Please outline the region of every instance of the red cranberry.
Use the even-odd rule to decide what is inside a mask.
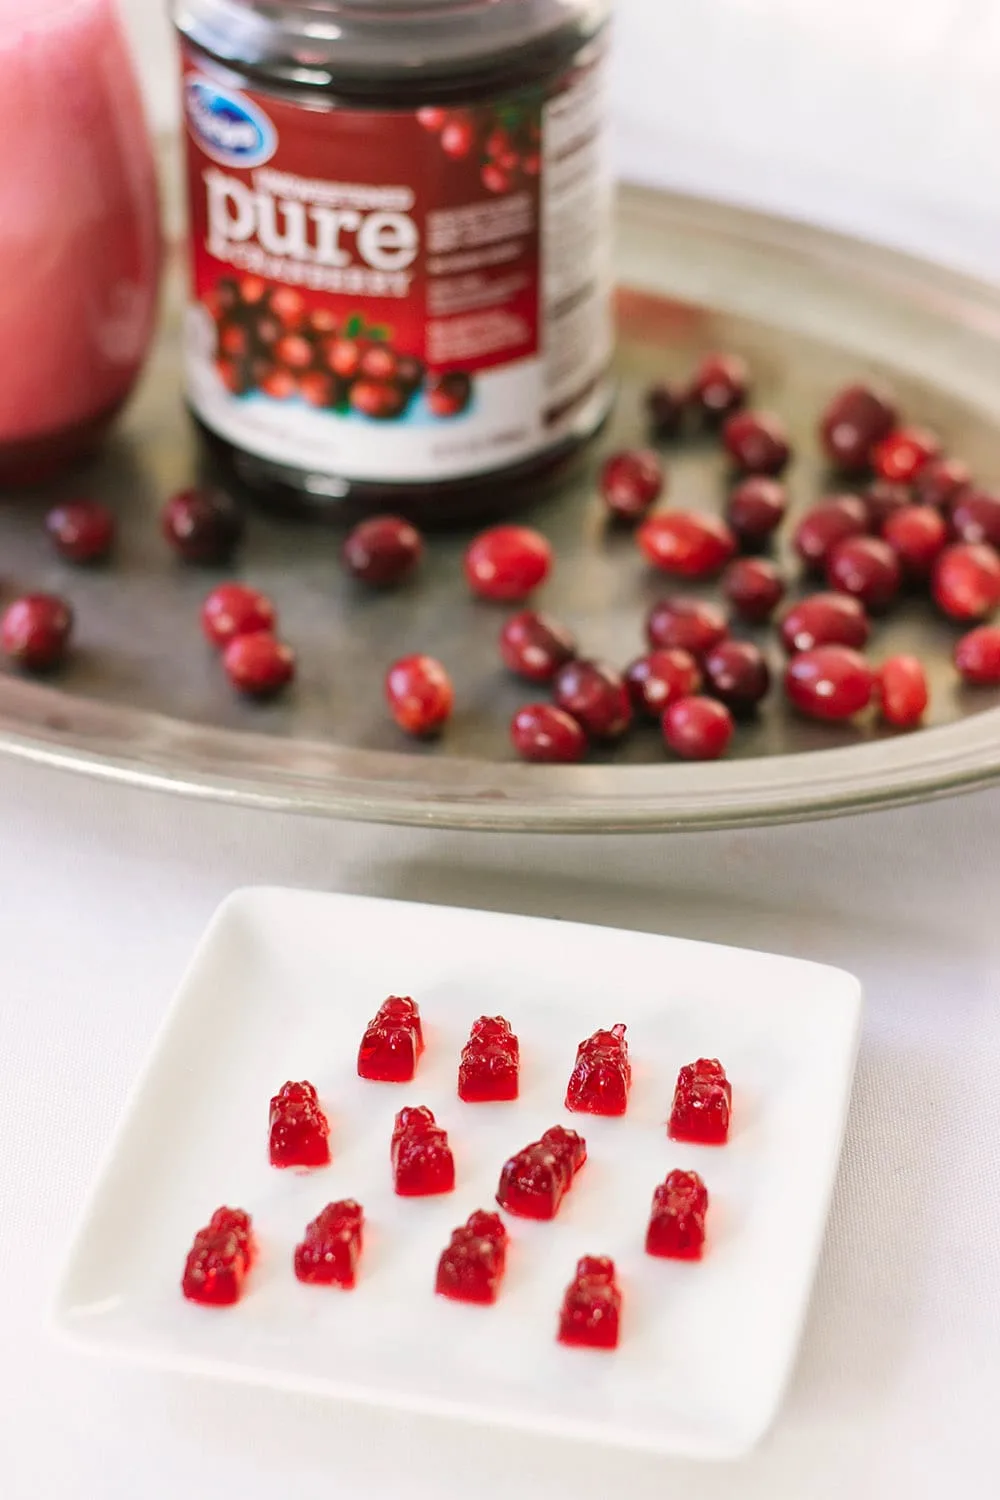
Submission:
[[[239,286],[239,300],[248,307],[255,307],[263,304],[268,298],[269,289],[268,285],[261,277],[251,274],[247,274],[240,279]]]
[[[728,624],[724,612],[716,605],[699,599],[677,596],[659,601],[652,606],[646,622],[646,635],[650,645],[656,648],[679,648],[698,657],[728,634]]]
[[[553,692],[556,703],[579,722],[588,735],[596,739],[609,740],[620,738],[630,726],[632,715],[629,693],[619,673],[604,663],[586,660],[574,660],[564,665],[555,676]]]
[[[963,491],[972,485],[972,474],[970,468],[963,460],[955,458],[938,458],[927,463],[918,475],[914,485],[915,497],[919,503],[947,510]]]
[[[727,640],[719,643],[704,657],[703,666],[707,687],[712,694],[723,702],[734,714],[743,714],[752,711],[769,690],[771,678],[769,667],[759,648],[748,641]]]
[[[502,127],[496,127],[488,135],[484,144],[484,153],[487,158],[495,162],[507,172],[513,172],[519,164],[519,157],[510,133]]]
[[[729,565],[724,575],[722,586],[724,594],[742,618],[751,623],[760,623],[768,620],[785,593],[785,585],[775,565],[766,559],[754,558],[738,558]]]
[[[46,594],[31,594],[13,601],[4,611],[0,625],[0,639],[4,652],[26,670],[34,672],[45,672],[58,666],[64,658],[73,626],[73,613],[70,605],[57,596]]]
[[[1000,685],[1000,626],[986,625],[975,628],[957,642],[954,652],[954,662],[957,669],[966,682],[978,685]]]
[[[662,730],[667,746],[682,758],[694,760],[709,760],[719,758],[727,749],[734,731],[733,718],[724,704],[712,698],[696,696],[681,699],[668,706],[663,715]]]
[[[938,607],[951,618],[958,620],[980,620],[985,618],[1000,604],[1000,560],[995,550],[983,544],[956,543],[946,548],[935,562],[931,577],[931,593]]]
[[[412,573],[422,556],[423,544],[420,534],[409,522],[395,515],[381,515],[361,522],[350,532],[344,544],[342,555],[345,566],[353,576],[372,586],[383,587],[397,584]]]
[[[820,436],[823,448],[831,464],[841,472],[852,475],[862,473],[868,468],[873,447],[893,429],[898,419],[897,409],[885,395],[872,388],[860,384],[850,386],[838,392],[823,412],[820,423]]]
[[[233,360],[244,359],[250,353],[250,331],[246,324],[241,322],[223,323],[219,328],[218,339],[218,348],[221,353]]]
[[[453,159],[461,159],[469,156],[475,137],[475,130],[472,120],[464,114],[456,113],[451,115],[441,130],[440,139],[442,150]]]
[[[906,575],[913,580],[926,579],[929,575],[934,561],[946,544],[948,535],[946,523],[938,510],[928,505],[907,505],[888,517],[882,528],[882,536],[896,554]]]
[[[358,379],[351,385],[349,399],[352,410],[375,421],[392,421],[401,414],[406,403],[406,393],[394,382],[383,382],[366,379]]]
[[[970,489],[958,496],[951,508],[951,523],[954,534],[961,541],[969,543],[985,543],[1000,549],[1000,495]]]
[[[827,580],[832,588],[856,597],[869,611],[876,612],[886,609],[897,596],[901,581],[901,568],[896,554],[886,541],[868,536],[856,536],[838,542],[828,555],[826,566]]]
[[[928,705],[929,691],[923,664],[913,655],[900,655],[887,660],[876,672],[876,689],[881,715],[886,722],[901,729],[919,724]]]
[[[878,443],[872,453],[872,464],[878,476],[886,480],[910,483],[916,480],[926,466],[941,455],[941,444],[936,435],[925,429],[914,427],[902,427],[894,430]]]
[[[304,371],[309,369],[315,359],[315,349],[313,343],[307,338],[298,333],[286,335],[279,339],[275,347],[275,358],[288,369],[296,371]]]
[[[607,459],[602,468],[600,478],[600,490],[607,508],[616,518],[627,521],[636,521],[642,518],[662,492],[664,483],[663,467],[657,455],[649,450],[628,450],[613,455]]]
[[[728,500],[726,515],[729,525],[744,547],[753,549],[766,544],[783,519],[787,508],[787,493],[783,485],[770,477],[754,476],[744,480],[732,490]]]
[[[863,647],[868,639],[870,628],[868,619],[862,606],[856,598],[842,593],[818,593],[792,604],[780,620],[780,633],[784,646],[790,654],[806,651],[825,645],[842,645],[857,649]]]
[[[480,171],[480,179],[484,187],[490,192],[499,195],[509,192],[513,183],[513,176],[512,172],[497,162],[491,161],[483,165]]]
[[[107,507],[97,501],[82,500],[58,505],[46,516],[46,529],[60,555],[76,563],[92,563],[105,559],[112,548],[116,530],[114,516]]]
[[[270,398],[277,401],[289,400],[297,393],[298,383],[295,377],[288,369],[275,365],[262,372],[258,380],[259,390]]]
[[[229,393],[238,397],[246,395],[253,387],[253,380],[244,362],[227,358],[216,359],[215,366],[219,378]]]
[[[723,429],[722,440],[726,451],[741,472],[753,475],[773,476],[781,473],[787,465],[791,451],[786,431],[780,419],[771,413],[746,411],[734,414],[728,418]]]
[[[684,404],[684,395],[678,388],[663,382],[658,382],[649,388],[645,397],[645,407],[651,432],[657,439],[664,440],[676,436],[680,428],[683,416]]]
[[[336,314],[330,308],[318,307],[310,310],[306,317],[306,325],[313,334],[325,337],[336,333],[338,325]]]
[[[485,531],[475,538],[466,551],[464,565],[467,580],[474,593],[491,601],[516,602],[524,598],[546,580],[552,566],[552,550],[547,540],[538,532],[522,526],[505,525]]]
[[[635,711],[653,719],[659,719],[667,706],[678,699],[696,694],[701,686],[701,673],[694,658],[685,650],[675,648],[655,650],[633,661],[626,670],[625,679]]]
[[[416,115],[418,121],[425,130],[436,134],[442,129],[448,118],[447,112],[443,107],[433,106],[426,106],[417,110]]]
[[[566,628],[544,613],[526,610],[512,616],[505,622],[500,635],[500,654],[509,671],[534,682],[550,682],[560,668],[577,655],[577,645],[573,636]]]
[[[469,406],[472,394],[472,382],[470,376],[462,371],[450,371],[432,376],[428,379],[426,390],[426,400],[429,409],[434,416],[444,419],[459,415]]]
[[[875,480],[866,489],[864,498],[868,512],[870,527],[875,533],[881,532],[889,517],[904,507],[912,504],[911,490],[907,485],[883,480]]]
[[[869,665],[859,653],[843,645],[829,644],[794,655],[788,664],[785,675],[785,691],[794,707],[808,716],[824,720],[836,720],[849,717],[864,709],[871,700],[874,684],[874,675]]]
[[[287,330],[295,330],[301,326],[305,318],[306,306],[304,296],[292,286],[279,286],[272,291],[268,301],[269,311],[282,325]]]
[[[561,708],[545,703],[524,705],[515,715],[511,724],[511,740],[518,754],[527,761],[546,763],[571,763],[580,761],[587,751],[587,737],[579,722]]]
[[[716,517],[689,512],[676,511],[652,516],[642,523],[637,534],[638,545],[648,560],[662,571],[684,577],[699,578],[715,575],[729,562],[736,550],[736,539],[726,524]]]
[[[240,583],[224,583],[212,590],[203,603],[201,616],[204,634],[213,645],[224,646],[239,635],[274,631],[277,621],[276,612],[272,603],[263,593]]]
[[[386,698],[395,721],[406,733],[416,736],[427,736],[436,733],[451,715],[454,702],[453,686],[446,670],[438,660],[426,655],[412,655],[396,661],[389,669],[385,681]]]
[[[395,352],[385,344],[376,343],[371,345],[362,352],[359,367],[360,374],[369,379],[377,381],[393,381],[397,377],[398,361]]]
[[[244,526],[243,516],[231,498],[220,490],[194,488],[176,494],[167,504],[162,514],[162,529],[164,535],[186,562],[208,565],[224,563],[230,559],[242,537]]]
[[[257,698],[264,698],[276,695],[295,675],[295,657],[291,648],[279,640],[267,629],[237,636],[230,640],[223,653],[223,665],[232,684],[245,695]]]
[[[335,376],[322,371],[315,371],[304,374],[299,381],[299,394],[309,404],[321,409],[331,409],[338,405],[341,395],[341,389]]]
[[[865,534],[868,526],[868,512],[863,500],[851,495],[839,495],[823,501],[810,509],[799,522],[793,537],[794,547],[802,559],[814,572],[822,571],[828,554],[835,544],[848,537]]]
[[[688,388],[687,403],[709,423],[719,422],[745,404],[749,388],[749,372],[745,361],[737,355],[713,354],[705,357],[697,368]]]
[[[413,355],[398,355],[397,359],[396,380],[409,395],[421,386],[424,376],[424,367],[422,361]]]
[[[362,351],[361,347],[356,339],[344,337],[336,337],[328,341],[324,347],[324,355],[327,366],[333,374],[344,380],[352,380],[357,374],[360,367]]]

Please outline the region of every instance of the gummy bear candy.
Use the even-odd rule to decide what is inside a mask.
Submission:
[[[209,1305],[227,1305],[235,1303],[240,1297],[244,1280],[253,1260],[254,1252],[251,1219],[244,1211],[222,1207],[214,1213],[208,1225],[198,1231],[186,1260],[182,1281],[182,1294],[190,1300]]]
[[[481,1017],[473,1024],[469,1039],[462,1051],[458,1079],[458,1095],[466,1102],[508,1101],[517,1098],[519,1077],[519,1043],[508,1022],[502,1017]]]
[[[626,1025],[618,1023],[609,1030],[599,1030],[579,1044],[575,1065],[569,1081],[565,1102],[566,1108],[572,1111],[619,1117],[625,1113],[631,1080],[631,1070],[625,1038]]]
[[[667,1132],[673,1139],[703,1144],[724,1144],[728,1138],[731,1109],[731,1088],[723,1068],[717,1059],[701,1059],[680,1068]]]
[[[695,1260],[700,1259],[703,1252],[708,1195],[704,1182],[696,1172],[673,1170],[654,1190],[651,1214],[646,1239],[647,1254],[660,1257]]]
[[[434,1115],[427,1107],[421,1106],[403,1109],[397,1114],[391,1144],[391,1155],[396,1193],[402,1196],[420,1196],[451,1192],[455,1183],[455,1167],[446,1132],[436,1124]]]
[[[363,1237],[363,1210],[353,1199],[329,1203],[306,1228],[304,1240],[296,1247],[294,1254],[294,1273],[300,1281],[319,1284],[336,1284],[347,1289],[355,1285],[357,1265],[361,1254]]]
[[[280,1168],[299,1166],[312,1167],[327,1165],[330,1161],[329,1122],[319,1103],[316,1091],[312,1083],[288,1081],[271,1100],[269,1119],[269,1152],[271,1164]]]
[[[586,1143],[576,1132],[557,1126],[545,1132],[540,1141],[532,1143],[507,1161],[501,1172],[496,1201],[510,1212],[523,1217],[548,1220],[554,1217],[565,1194],[586,1158]]]
[[[566,1290],[560,1316],[558,1336],[560,1341],[568,1345],[612,1349],[619,1344],[621,1293],[616,1283],[614,1262],[609,1258],[585,1256],[577,1264],[575,1278]]]
[[[494,1303],[505,1269],[508,1235],[499,1214],[477,1211],[471,1215],[466,1224],[453,1231],[449,1245],[441,1254],[437,1271],[436,1292],[451,1299],[484,1304]]]
[[[365,1031],[359,1050],[357,1069],[359,1076],[374,1081],[409,1082],[414,1077],[417,1061],[424,1048],[422,1029],[418,1008],[412,998],[392,996],[385,1001]]]

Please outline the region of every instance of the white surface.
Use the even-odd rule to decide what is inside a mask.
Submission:
[[[648,1451],[720,1458],[746,1453],[773,1419],[797,1344],[836,1173],[860,1021],[860,987],[842,970],[727,947],[493,913],[260,888],[234,894],[217,914],[185,978],[102,1173],[57,1298],[57,1326],[90,1349],[180,1370]],[[453,1228],[478,1209],[494,1209],[499,1169],[508,1157],[558,1122],[582,1133],[589,1153],[553,1223],[508,1218],[508,1265],[498,1304],[487,1312],[434,1297],[434,1269]],[[194,1232],[222,1202],[249,1210],[262,1253],[238,1306],[221,1312],[182,1302],[177,1277]],[[577,1259],[589,1253],[613,1257],[623,1292],[622,1339],[614,1355],[566,1350],[553,1339],[557,1310]],[[365,1209],[366,1243],[357,1288],[349,1295],[299,1284],[291,1273],[291,1250],[324,1203],[355,1197]],[[267,1162],[266,1103],[286,1077],[313,1081],[333,1126],[331,1167],[307,1173],[276,1172]],[[397,1109],[427,1104],[448,1133],[458,1168],[455,1193],[413,1201],[394,1195],[387,1151]],[[701,1265],[663,1263],[643,1253],[652,1189],[674,1167],[700,1171],[709,1189],[708,1250]],[[611,1120],[565,1112],[563,1098],[579,1039],[624,1018],[634,1074],[627,1115]],[[733,1125],[725,1149],[667,1142],[663,1126],[679,1067],[699,1056],[720,1056],[733,1086]],[[476,1014],[506,1014],[521,1043],[521,1088],[516,1103],[464,1106],[455,1092],[458,1057]],[[386,994],[403,992],[419,1001],[427,1048],[411,1085],[374,1085],[357,1077],[357,1042]]]

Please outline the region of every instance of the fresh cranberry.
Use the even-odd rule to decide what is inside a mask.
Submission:
[[[1000,685],[1000,626],[986,625],[977,627],[965,635],[957,642],[954,652],[954,662],[957,669],[966,682],[978,685]]]
[[[820,423],[820,437],[826,455],[833,466],[844,474],[861,474],[868,468],[873,447],[895,427],[898,417],[896,408],[886,396],[871,387],[855,384],[837,393],[823,412]]]
[[[775,565],[766,559],[754,558],[737,558],[727,567],[722,584],[723,592],[742,618],[751,623],[761,623],[769,618],[785,594],[785,585]]]
[[[884,480],[874,480],[865,490],[864,499],[868,512],[870,528],[875,533],[881,532],[889,517],[901,509],[913,503],[910,486],[898,483]]]
[[[938,507],[946,511],[958,497],[972,485],[972,471],[963,460],[955,458],[938,458],[927,463],[917,476],[914,486],[915,497],[919,503]]]
[[[608,457],[602,468],[600,478],[600,491],[608,510],[619,520],[636,521],[642,518],[661,493],[664,485],[663,467],[657,455],[649,450],[626,450]]]
[[[751,476],[733,488],[728,500],[726,518],[731,528],[745,548],[752,550],[766,544],[783,519],[787,508],[787,493],[784,486],[772,478],[764,476]]]
[[[722,420],[745,404],[749,388],[749,372],[745,361],[737,355],[712,354],[705,357],[698,366],[688,388],[687,402],[707,422],[714,423]]]
[[[521,170],[525,176],[533,178],[539,175],[541,168],[541,159],[540,154],[536,151],[529,151],[523,158],[521,162]]]
[[[960,494],[951,507],[951,525],[955,536],[961,541],[969,543],[985,543],[1000,549],[1000,495],[970,489]]]
[[[449,371],[429,377],[426,388],[426,399],[428,408],[434,416],[444,419],[451,418],[461,414],[469,406],[472,395],[472,382],[470,376],[462,371]]]
[[[625,677],[631,700],[636,712],[652,719],[659,719],[667,706],[678,699],[696,694],[701,687],[701,673],[693,656],[679,647],[655,650],[633,661],[626,670]]]
[[[925,429],[914,427],[902,427],[891,432],[877,444],[872,454],[872,465],[878,476],[887,480],[912,484],[929,463],[941,456],[941,444],[936,435]]]
[[[882,527],[882,536],[896,554],[906,575],[913,580],[926,579],[929,575],[934,561],[946,544],[948,537],[947,525],[939,510],[926,504],[915,504],[903,507],[887,518]]]
[[[358,378],[351,386],[349,399],[352,410],[374,421],[392,421],[401,414],[406,403],[406,393],[394,382],[384,382]]]
[[[646,621],[646,637],[653,648],[679,648],[698,657],[728,634],[728,625],[725,614],[717,605],[694,598],[678,596],[657,601],[652,607]]]
[[[76,563],[91,563],[101,561],[107,557],[114,543],[116,526],[112,512],[101,503],[90,500],[81,500],[58,505],[49,512],[46,518],[46,529],[60,555]]]
[[[327,337],[337,332],[338,322],[336,315],[330,308],[318,307],[310,310],[306,317],[306,325],[313,334],[322,337]]]
[[[737,468],[745,474],[768,476],[780,474],[788,464],[791,450],[784,424],[772,413],[747,411],[734,414],[726,420],[722,435],[723,446]]]
[[[749,641],[727,640],[719,643],[704,658],[702,663],[708,690],[719,699],[735,714],[744,714],[753,710],[769,690],[771,679],[769,667],[759,648]]]
[[[260,630],[252,633],[238,635],[230,640],[223,653],[223,665],[232,684],[241,692],[251,697],[264,698],[276,695],[295,675],[295,657],[291,648],[279,640],[269,630]]]
[[[291,333],[280,338],[275,346],[275,358],[288,369],[295,371],[306,371],[313,364],[315,356],[315,347],[309,339],[298,333]]]
[[[243,535],[244,523],[242,514],[232,499],[221,490],[193,488],[174,495],[164,509],[161,522],[164,535],[185,561],[196,564],[211,565],[227,562],[232,556]]]
[[[800,557],[813,571],[821,572],[831,548],[845,538],[864,534],[868,527],[868,512],[863,500],[851,495],[840,495],[824,500],[806,512],[795,529],[793,543]]]
[[[527,610],[513,615],[505,622],[500,635],[500,653],[504,663],[510,671],[531,681],[550,682],[560,668],[577,655],[577,644],[572,634],[562,625],[544,613]]]
[[[498,162],[491,161],[484,164],[480,171],[480,179],[484,187],[493,194],[500,195],[509,192],[513,184],[513,173]]]
[[[422,361],[414,355],[397,355],[396,380],[407,393],[411,394],[421,386],[424,376],[424,367]]]
[[[251,341],[250,329],[245,322],[230,322],[220,325],[218,333],[218,349],[224,355],[234,360],[244,359],[249,353]]]
[[[440,132],[441,147],[445,154],[454,159],[461,159],[469,156],[475,137],[475,129],[472,121],[466,114],[456,113],[450,116]]]
[[[905,728],[919,724],[928,705],[929,691],[923,664],[913,655],[899,655],[885,661],[876,673],[876,692],[883,720],[896,727]]]
[[[657,382],[648,389],[645,398],[645,408],[652,435],[661,440],[668,439],[677,435],[682,422],[684,407],[684,394],[678,388],[664,382]]]
[[[366,378],[377,381],[394,381],[398,371],[398,360],[394,351],[384,343],[374,343],[362,351],[359,366],[359,373]]]
[[[411,655],[397,661],[389,668],[385,683],[386,698],[396,723],[407,733],[416,736],[426,736],[436,733],[451,715],[454,701],[453,687],[447,671],[439,661],[427,655]]]
[[[736,539],[726,523],[714,516],[678,511],[651,516],[642,524],[637,534],[638,545],[648,560],[661,571],[690,578],[708,577],[720,572],[736,552]]]
[[[240,279],[239,286],[239,300],[248,307],[254,307],[262,305],[269,299],[269,286],[261,277],[251,274],[247,274]]]
[[[780,621],[780,633],[784,646],[790,654],[812,650],[817,647],[836,644],[858,649],[866,644],[870,631],[869,621],[862,606],[856,598],[842,593],[817,593],[791,605]]]
[[[324,355],[327,366],[333,374],[344,380],[351,380],[358,374],[361,361],[362,349],[356,338],[336,337],[327,341],[324,347]]]
[[[418,121],[424,129],[435,134],[440,131],[447,121],[448,115],[445,108],[436,106],[426,106],[417,110],[416,115]]]
[[[212,590],[203,603],[201,616],[204,635],[215,646],[225,646],[236,636],[261,632],[273,632],[277,622],[276,612],[272,603],[263,593],[240,583],[224,583]]]
[[[323,371],[314,371],[303,374],[298,382],[299,394],[309,404],[317,408],[329,410],[338,405],[341,395],[341,389],[336,378],[330,374]]]
[[[509,132],[501,126],[497,126],[488,135],[484,144],[484,153],[488,159],[495,162],[508,172],[514,171],[519,163],[519,157],[513,140]]]
[[[0,639],[4,652],[26,670],[34,672],[45,672],[60,665],[66,653],[73,625],[73,613],[70,605],[57,596],[46,594],[31,594],[13,601],[4,611],[0,625]]]
[[[228,392],[234,396],[241,397],[249,393],[253,388],[254,383],[251,375],[243,361],[226,358],[218,358],[215,363],[215,368],[220,380]]]
[[[632,715],[629,693],[620,674],[604,663],[587,660],[574,660],[563,666],[554,679],[553,695],[558,706],[577,720],[590,737],[602,740],[619,739],[630,726]]]
[[[464,562],[465,575],[473,592],[487,600],[503,602],[516,602],[523,599],[546,580],[552,565],[552,549],[547,540],[538,532],[522,526],[505,525],[485,531],[475,538],[466,551]]]
[[[869,611],[876,612],[886,609],[897,596],[901,581],[901,569],[897,555],[889,544],[881,539],[868,536],[856,536],[839,541],[828,555],[826,565],[827,579],[831,587],[857,598]]]
[[[412,573],[422,556],[423,544],[420,534],[409,522],[395,515],[381,515],[361,522],[350,532],[344,544],[342,555],[345,566],[354,577],[372,586],[383,587],[397,584]]]
[[[822,720],[838,720],[852,716],[866,707],[871,699],[874,687],[874,675],[869,665],[859,653],[843,645],[831,644],[804,651],[793,656],[787,666],[785,676],[785,691],[793,706],[803,714]]]
[[[662,730],[667,746],[682,758],[694,760],[709,760],[719,758],[727,749],[734,731],[734,723],[729,709],[721,702],[713,698],[694,696],[680,699],[668,706],[663,715]]]
[[[269,312],[289,331],[298,329],[304,322],[306,307],[305,299],[299,291],[292,287],[286,285],[274,288],[268,300]]]
[[[536,703],[523,706],[515,715],[511,723],[511,740],[518,754],[526,761],[544,763],[573,763],[582,760],[587,750],[587,737],[579,722],[563,709],[547,703]]]
[[[298,382],[294,374],[285,367],[273,365],[262,372],[258,380],[258,385],[261,392],[277,402],[291,399],[298,392]]]
[[[1000,558],[994,549],[983,544],[956,543],[946,548],[935,562],[931,577],[931,594],[940,609],[954,620],[983,620],[1000,604]]]

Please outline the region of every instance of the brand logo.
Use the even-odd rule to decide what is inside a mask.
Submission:
[[[205,78],[196,76],[188,78],[185,85],[185,107],[190,130],[207,155],[222,165],[238,168],[256,167],[269,160],[277,147],[277,134],[272,123],[259,107],[243,95],[224,89]]]

